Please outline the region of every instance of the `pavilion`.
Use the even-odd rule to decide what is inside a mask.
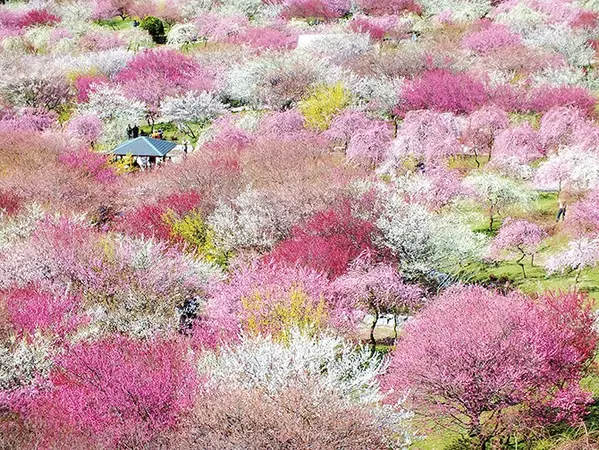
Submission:
[[[122,143],[111,152],[119,159],[125,156],[132,155],[140,166],[151,165],[161,162],[165,162],[171,156],[167,155],[178,145],[176,143],[144,136],[141,136]]]

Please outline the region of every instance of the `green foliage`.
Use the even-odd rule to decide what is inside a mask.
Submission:
[[[228,259],[230,255],[217,247],[214,242],[214,231],[207,226],[200,213],[196,212],[192,212],[179,219],[175,218],[167,214],[164,218],[165,222],[170,224],[172,232],[174,236],[182,239],[185,243],[193,248],[196,253],[208,261],[223,267],[227,265]]]
[[[165,43],[165,31],[163,22],[159,18],[151,16],[148,16],[142,20],[140,24],[140,28],[146,30],[150,35],[155,43],[160,44]]]
[[[481,445],[474,440],[466,437],[461,436],[443,447],[443,450],[478,450]]]
[[[310,96],[300,102],[299,107],[305,118],[308,127],[319,131],[323,131],[327,129],[336,114],[349,104],[350,98],[349,93],[340,82],[332,86],[328,86],[324,85],[316,88]]]

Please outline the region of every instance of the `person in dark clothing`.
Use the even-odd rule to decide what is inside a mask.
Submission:
[[[139,137],[139,128],[136,124],[132,129],[132,138],[135,138]]]
[[[567,208],[565,202],[564,203],[561,199],[559,202],[558,214],[557,212],[556,222],[558,222],[561,220],[565,220],[565,217]]]
[[[131,139],[133,135],[133,129],[129,123],[126,130],[128,139]]]
[[[191,329],[193,325],[193,321],[197,318],[199,310],[199,300],[196,296],[185,300],[181,306],[177,307],[178,312],[180,317],[179,324],[179,333],[183,334],[187,334]]]

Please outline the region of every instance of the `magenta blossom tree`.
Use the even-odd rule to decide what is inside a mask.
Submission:
[[[399,115],[411,110],[427,109],[439,112],[451,112],[457,114],[470,113],[484,104],[487,99],[486,88],[482,83],[466,73],[453,73],[445,70],[435,69],[426,72],[421,76],[405,83],[400,96],[400,101],[396,109]]]
[[[42,429],[45,440],[52,446],[68,442],[70,438],[79,439],[89,439],[107,449],[144,447],[177,424],[179,415],[192,406],[199,383],[195,370],[184,347],[180,343],[165,341],[140,342],[119,337],[114,337],[96,342],[78,344],[66,350],[65,354],[56,360],[56,366],[50,375],[51,388],[39,394],[28,406],[26,416],[29,421]]]
[[[507,218],[503,223],[498,234],[493,241],[491,247],[491,253],[493,257],[498,259],[502,257],[503,253],[507,252],[509,257],[518,257],[516,262],[521,268],[524,277],[527,277],[523,261],[529,255],[531,259],[531,266],[534,266],[534,258],[542,240],[546,237],[546,233],[536,224],[523,220],[515,220],[511,218]]]
[[[580,388],[579,383],[596,347],[597,337],[593,329],[594,315],[586,296],[577,293],[549,294],[533,300],[518,294],[505,296],[477,287],[456,287],[447,291],[427,307],[409,324],[393,355],[386,381],[400,395],[407,395],[418,412],[431,416],[441,424],[456,426],[477,441],[481,450],[496,436],[515,431],[518,423],[526,426],[553,423],[563,420],[574,423],[581,419],[593,396]]]

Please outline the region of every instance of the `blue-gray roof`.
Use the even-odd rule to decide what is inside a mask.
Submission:
[[[149,156],[160,157],[164,156],[177,146],[177,144],[172,142],[159,139],[155,139],[150,137],[143,136],[129,140],[121,144],[113,150],[113,154],[118,155]]]

